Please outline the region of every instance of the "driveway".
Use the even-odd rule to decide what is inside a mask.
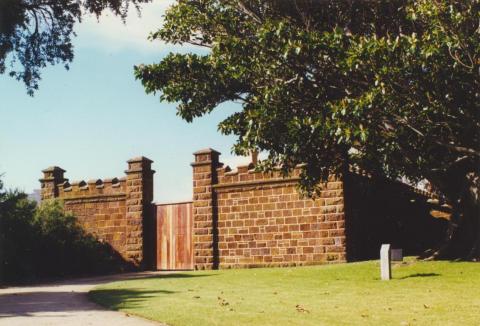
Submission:
[[[109,311],[94,303],[90,302],[87,298],[87,293],[97,285],[119,280],[138,278],[160,274],[162,272],[142,272],[92,278],[88,278],[65,281],[41,285],[0,289],[0,325],[14,326],[19,325],[60,325],[64,326],[77,325],[85,326],[90,325],[106,325],[125,326],[136,325],[140,326],[147,325],[160,325],[160,324],[119,312]]]

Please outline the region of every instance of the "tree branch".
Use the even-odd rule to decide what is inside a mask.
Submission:
[[[260,24],[264,22],[263,21],[261,17],[259,16],[249,8],[248,7],[245,3],[245,2],[241,0],[237,0],[237,8],[242,12],[251,18],[256,22]]]

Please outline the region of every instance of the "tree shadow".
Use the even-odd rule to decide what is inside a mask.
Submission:
[[[101,305],[114,310],[135,308],[141,306],[146,299],[154,297],[158,297],[169,294],[178,293],[178,291],[160,290],[151,290],[135,288],[133,289],[96,289],[89,292],[88,295],[89,299],[94,302]],[[213,276],[218,274],[195,274],[173,273],[169,274],[156,275],[139,278],[140,279],[176,279],[193,278]]]
[[[414,273],[416,274],[411,274],[403,277],[397,278],[400,279],[414,278],[423,277],[434,277],[441,276],[441,274],[435,273]]]
[[[14,292],[0,293],[0,318],[38,316],[40,312],[42,317],[71,317],[71,312],[92,311],[99,311],[103,310],[98,304],[115,310],[139,307],[146,301],[153,297],[166,296],[177,292],[168,290],[158,289],[133,288],[129,289],[103,289],[93,290],[88,293],[89,301],[85,300],[85,293],[72,290],[71,286],[82,285],[99,285],[117,281],[139,280],[146,279],[182,279],[212,276],[217,274],[199,274],[177,273],[143,276],[140,272],[130,274],[122,274],[92,278],[77,279],[55,283],[49,286],[59,286],[59,291],[48,291],[32,288],[27,290],[23,289]],[[68,286],[64,292],[60,290],[62,286]]]
[[[75,292],[32,291],[28,292],[12,293],[0,295],[0,318],[39,316],[38,313],[43,317],[47,317],[46,313],[50,313],[55,317],[68,316],[68,312],[91,311],[98,311],[103,309],[95,303],[85,301],[83,294]],[[172,294],[176,291],[160,290],[136,289],[114,289],[110,290],[95,290],[87,295],[95,302],[115,309],[121,306],[123,308],[130,308],[138,306],[150,298],[155,296]]]
[[[96,289],[98,290],[93,290],[88,293],[88,297],[91,301],[113,310],[138,308],[143,305],[141,304],[151,298],[177,293],[177,291],[161,290],[135,289]]]

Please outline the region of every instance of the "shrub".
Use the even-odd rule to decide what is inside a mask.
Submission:
[[[40,234],[38,249],[42,252],[38,257],[42,257],[42,261],[38,263],[41,276],[62,275],[96,274],[122,270],[128,267],[123,261],[120,255],[107,243],[98,241],[93,235],[86,233],[82,227],[78,224],[77,220],[73,215],[64,213],[62,202],[58,200],[49,200],[41,203],[35,212],[34,218],[34,222]]]
[[[64,213],[62,202],[57,200],[44,201],[37,207],[35,202],[28,200],[26,194],[16,191],[3,191],[0,182],[0,281],[7,282],[29,281],[41,278],[77,275],[99,274],[120,271],[131,268],[109,244],[100,242],[92,235],[85,232],[79,224],[73,215]]]
[[[36,241],[39,235],[38,230],[33,222],[33,217],[35,210],[35,203],[28,200],[26,195],[17,191],[2,192],[2,186],[0,183],[0,280],[8,281],[12,280],[29,279],[34,277],[36,271],[33,262],[37,253],[36,247]]]

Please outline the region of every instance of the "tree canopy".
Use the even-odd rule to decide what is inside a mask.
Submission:
[[[266,151],[269,157],[260,166],[265,169],[280,165],[285,173],[300,163],[305,163],[301,183],[304,190],[313,195],[317,184],[331,174],[341,174],[349,166],[366,171],[372,175],[395,179],[406,177],[413,182],[427,178],[435,191],[442,195],[454,210],[449,239],[453,239],[460,228],[471,230],[461,236],[463,243],[458,249],[465,256],[480,257],[479,187],[480,139],[480,20],[478,0],[456,1],[452,0],[336,1],[295,0],[287,1],[258,0],[179,0],[166,12],[164,25],[150,37],[178,44],[189,43],[210,49],[207,55],[171,53],[156,64],[140,65],[135,68],[136,77],[141,80],[147,93],[159,92],[161,101],[176,102],[179,116],[188,121],[211,112],[223,102],[232,101],[241,103],[242,110],[231,115],[218,125],[221,132],[238,136],[233,148],[235,153],[244,155],[253,150]]]
[[[99,16],[105,9],[109,9],[118,16],[125,18],[131,4],[138,9],[141,3],[149,2],[150,0],[22,0],[1,0],[0,5],[0,74],[7,73],[18,80],[23,81],[30,96],[37,89],[41,78],[41,69],[50,64],[64,64],[67,69],[74,56],[72,41],[75,23],[80,22],[83,14],[90,13]]]

